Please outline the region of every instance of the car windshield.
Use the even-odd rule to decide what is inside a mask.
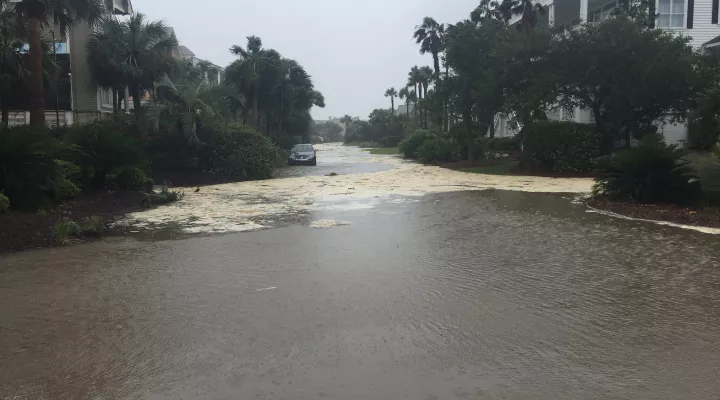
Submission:
[[[290,150],[293,152],[312,152],[315,150],[314,149],[312,145],[304,144],[301,145],[296,145]]]

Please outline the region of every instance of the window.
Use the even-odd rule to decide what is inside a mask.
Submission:
[[[657,23],[658,27],[684,28],[684,24],[685,4],[684,0],[658,0],[658,14],[659,14]]]
[[[609,3],[608,3],[601,7],[596,8],[588,13],[588,22],[601,22],[610,18],[614,10],[618,3],[614,1]]]

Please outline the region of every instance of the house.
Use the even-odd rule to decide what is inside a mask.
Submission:
[[[53,24],[48,24],[44,29],[42,34],[45,41],[54,42],[58,62],[62,68],[58,84],[57,92],[51,87],[46,89],[46,124],[51,125],[65,125],[97,119],[104,113],[112,113],[112,91],[100,89],[93,84],[87,59],[88,55],[86,47],[95,28],[85,23],[80,23],[69,28],[67,33],[60,31],[58,27]],[[132,14],[133,8],[130,0],[103,0],[106,12],[115,15],[127,15]],[[10,115],[10,123],[14,125],[29,123],[30,117],[26,105],[22,104],[25,99],[17,98],[18,103]],[[125,105],[129,103],[126,98]]]
[[[720,45],[720,26],[718,22],[720,0],[656,0],[656,10],[658,14],[656,29],[664,29],[679,35],[684,35],[691,39],[691,45],[696,49],[708,49]],[[614,9],[620,5],[619,0],[542,0],[538,2],[548,10],[541,18],[540,23],[562,26],[575,26],[584,22],[590,23],[602,21],[609,18]],[[573,114],[567,113],[562,110],[552,110],[548,112],[548,118],[554,120],[566,120],[584,123],[594,123],[594,117],[591,111],[577,108]],[[687,137],[687,128],[685,124],[665,124],[658,127],[668,143],[682,143]],[[497,136],[511,136],[517,133],[508,127],[507,121],[502,118],[497,117],[495,127]],[[510,23],[516,22],[521,18],[517,15]]]
[[[396,113],[398,116],[403,115],[405,115],[409,113],[412,114],[414,109],[414,104],[412,103],[406,104],[408,103],[404,104],[399,104],[396,108]]]

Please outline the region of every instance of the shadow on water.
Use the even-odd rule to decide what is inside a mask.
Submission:
[[[352,399],[508,398],[519,399],[714,399],[720,391],[720,241],[713,235],[590,214],[570,196],[490,190],[377,200],[370,208],[313,208],[301,223],[248,233],[190,237],[183,240],[150,242],[116,238],[80,246],[9,255],[0,259],[0,398],[170,398],[229,399],[233,398]],[[340,219],[348,224],[320,230],[303,225],[317,219]]]

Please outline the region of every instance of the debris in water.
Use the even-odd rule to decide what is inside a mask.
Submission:
[[[263,291],[277,289],[277,287],[268,287],[266,288],[256,289],[256,291]]]
[[[335,176],[339,175],[335,172],[331,172],[328,174],[324,176]]]
[[[335,220],[317,220],[310,223],[310,227],[315,228],[329,228],[337,226],[345,225],[349,225],[349,223],[341,221]]]

